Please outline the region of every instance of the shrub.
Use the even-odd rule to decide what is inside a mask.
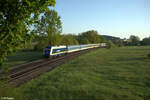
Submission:
[[[108,41],[108,46],[106,47],[111,48],[115,48],[116,46],[112,41]]]
[[[118,42],[118,47],[122,47],[123,46],[123,42],[121,41]]]

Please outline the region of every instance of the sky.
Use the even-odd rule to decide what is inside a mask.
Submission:
[[[140,37],[141,39],[145,37],[149,37],[150,35],[150,0],[56,0],[56,4],[54,8],[58,13],[61,17],[63,32],[64,34],[71,33],[76,34],[84,32],[90,30],[94,30],[98,31],[99,34],[104,35],[109,35],[118,37],[123,38],[129,38],[130,35],[135,35]]]

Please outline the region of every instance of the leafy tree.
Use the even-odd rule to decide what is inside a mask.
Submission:
[[[112,41],[116,46],[121,47],[123,46],[123,41],[121,40],[112,40]]]
[[[45,41],[41,41],[41,40],[34,46],[33,50],[36,51],[41,51],[45,48],[44,47],[48,45]]]
[[[131,45],[136,46],[140,44],[140,38],[137,36],[132,35],[130,36],[131,44]]]
[[[78,45],[79,44],[77,40],[76,41],[76,36],[71,34],[66,34],[68,35],[64,35],[62,36],[62,40],[61,44],[64,45]]]
[[[22,47],[22,51],[27,52],[25,51],[29,52],[27,51],[32,51],[34,46],[33,45],[32,41],[31,43],[28,43],[23,49]]]
[[[54,6],[55,4],[55,0],[0,0],[0,66],[2,66],[3,63],[6,58],[6,56],[12,53],[21,47],[25,45],[23,44],[27,44],[28,40],[30,40],[32,37],[30,30],[30,26],[37,21],[39,15],[44,12],[47,11],[49,6]],[[0,67],[1,68],[3,67]]]
[[[35,30],[34,30],[36,34],[44,38],[40,41],[44,41],[45,43],[46,44],[54,46],[55,45],[60,45],[61,39],[62,26],[60,18],[61,17],[57,15],[59,14],[54,10],[50,10],[46,12],[45,12],[40,21],[38,25],[37,23],[35,26]]]
[[[115,48],[116,46],[110,39],[107,44],[109,45],[106,47],[111,48]]]
[[[101,44],[103,42],[107,42],[106,38],[100,35],[99,36]]]
[[[141,41],[141,45],[150,45],[150,37],[146,38],[145,38]],[[150,53],[149,52],[147,56],[148,56],[149,59],[150,57]]]
[[[141,41],[141,45],[150,45],[150,37],[146,38],[145,38]]]
[[[123,41],[118,41],[118,42],[117,46],[120,47],[124,46],[123,45]]]
[[[130,41],[126,40],[124,40],[123,43],[124,46],[129,46]]]
[[[87,37],[82,37],[80,41],[80,44],[91,44]]]
[[[89,30],[91,31],[84,32],[80,34],[79,35],[78,40],[80,43],[81,44],[86,44],[90,43],[95,44],[93,43],[98,43],[103,42],[101,41],[105,39],[101,37],[103,36],[98,35],[98,32],[93,30]]]

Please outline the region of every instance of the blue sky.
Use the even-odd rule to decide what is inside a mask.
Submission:
[[[76,34],[90,30],[96,30],[100,33],[98,34],[106,35],[117,36],[123,38],[127,38],[131,35],[136,35],[142,38],[150,36],[150,0],[56,0],[56,4],[54,8],[57,11],[61,17],[63,29],[63,33],[72,33]]]

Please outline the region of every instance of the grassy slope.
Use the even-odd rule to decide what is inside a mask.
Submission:
[[[150,53],[150,47],[126,47],[124,48],[106,49],[102,49],[86,54],[75,59],[57,68],[50,72],[46,73],[38,78],[31,81],[17,89],[17,91],[22,91],[23,95],[29,100],[145,100],[149,100],[150,96],[150,60],[146,56],[149,51]]]
[[[36,51],[32,52],[34,51],[22,52],[21,51],[16,53],[12,56],[8,56],[7,59],[8,57],[8,61],[6,61],[6,65],[11,66],[9,67],[16,65],[17,65],[28,62],[35,60],[40,59],[43,57],[42,54],[42,52],[34,52]]]

